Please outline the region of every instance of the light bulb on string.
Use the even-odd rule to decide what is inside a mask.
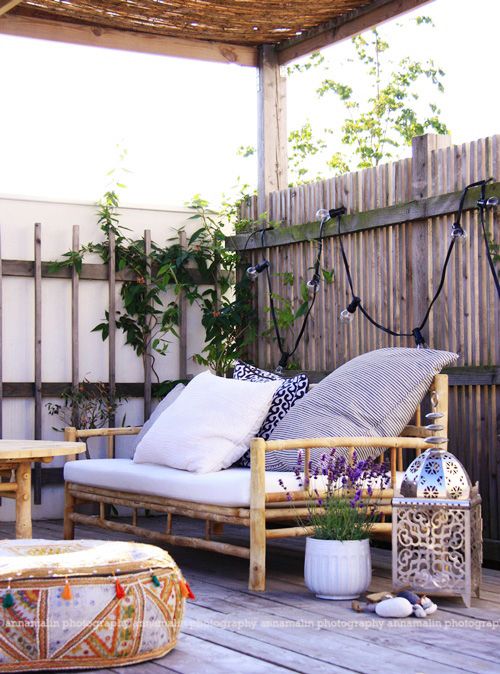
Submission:
[[[349,312],[347,308],[340,313],[340,320],[342,323],[347,325],[351,323],[354,319],[354,313]]]
[[[314,296],[318,290],[319,288],[320,283],[320,279],[319,275],[316,271],[312,277],[306,284],[308,292],[310,296]]]
[[[459,224],[455,223],[452,228],[450,234],[450,238],[455,241],[464,241],[467,237],[467,233]]]
[[[260,273],[270,266],[269,260],[263,260],[263,261],[254,266],[247,268],[246,273],[247,277],[252,281],[254,281]]]
[[[347,308],[342,311],[340,315],[340,320],[343,324],[347,325],[351,323],[354,319],[354,315],[357,308],[361,303],[361,299],[358,297],[354,297],[350,303]]]
[[[320,208],[316,213],[316,218],[320,220],[326,220],[330,218],[330,213],[328,209],[326,209]]]

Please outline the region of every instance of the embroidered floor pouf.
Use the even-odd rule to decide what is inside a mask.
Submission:
[[[111,542],[91,540],[71,541],[31,540],[2,540],[0,544],[0,672],[11,672],[115,667],[164,656],[175,646],[183,614],[185,598],[193,595],[176,564],[167,552],[155,546],[126,542]]]

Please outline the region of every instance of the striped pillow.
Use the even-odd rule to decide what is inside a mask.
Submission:
[[[454,363],[458,356],[453,353],[426,349],[404,348],[386,348],[367,353],[355,358],[334,371],[304,396],[276,426],[270,436],[270,440],[336,436],[398,436],[409,422],[431,384],[433,377],[445,367]],[[292,471],[297,463],[297,450],[268,452],[266,456],[266,470],[277,471]],[[358,451],[358,458],[377,455],[381,451],[373,448],[363,448]],[[319,458],[325,449],[312,449],[311,454],[312,465],[319,468]]]

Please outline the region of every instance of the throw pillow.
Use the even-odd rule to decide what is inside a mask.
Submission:
[[[259,384],[218,377],[207,371],[198,375],[191,381],[173,404],[163,411],[139,443],[134,458],[134,462],[159,464],[199,473],[215,472],[230,466],[247,450],[251,439],[255,437],[267,413],[275,392],[281,381],[271,381]]]
[[[385,348],[361,355],[341,366],[324,379],[302,398],[277,425],[271,434],[270,440],[318,437],[341,436],[353,437],[362,436],[398,436],[407,425],[431,384],[433,377],[458,358],[457,354],[427,349],[403,348]],[[297,450],[285,450],[266,453],[266,470],[285,471],[293,470],[297,463]],[[312,466],[320,468],[320,457],[325,449],[312,449],[311,454]],[[371,448],[364,448],[357,451],[359,459],[377,455],[381,451]]]
[[[275,381],[277,380],[281,382],[275,393],[268,413],[257,435],[267,440],[278,422],[286,415],[296,402],[306,394],[309,384],[309,380],[307,374],[300,374],[287,379],[238,360],[235,365],[233,375],[234,379],[256,382]],[[237,467],[250,467],[250,449],[233,465]]]
[[[163,411],[169,407],[179,396],[185,388],[184,384],[179,383],[161,400],[152,413],[148,420],[145,421],[138,435],[134,437],[134,441],[132,447],[132,451],[135,451],[139,443],[153,424]]]

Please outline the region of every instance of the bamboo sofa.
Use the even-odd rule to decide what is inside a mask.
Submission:
[[[92,437],[103,436],[107,438],[107,459],[67,460],[65,467],[64,539],[73,539],[75,524],[122,532],[159,543],[191,547],[249,559],[249,590],[265,591],[266,543],[272,539],[310,535],[312,527],[290,524],[298,516],[305,517],[311,494],[307,489],[294,491],[289,495],[276,485],[282,473],[265,472],[265,451],[304,448],[305,481],[307,485],[307,465],[311,448],[349,447],[351,452],[358,447],[381,447],[390,464],[390,486],[375,493],[380,519],[373,527],[374,535],[389,538],[391,531],[391,500],[403,470],[403,453],[411,448],[418,454],[432,446],[424,440],[431,434],[421,422],[421,410],[417,408],[413,425],[406,427],[400,437],[335,437],[281,441],[267,441],[256,437],[251,444],[251,469],[238,468],[202,475],[149,464],[134,464],[131,460],[115,459],[115,440],[117,436],[138,434],[139,427],[81,430],[71,427],[65,429],[66,441],[87,440]],[[448,422],[448,377],[442,374],[435,376],[430,390],[433,410],[444,415],[439,421],[444,428],[439,435],[446,435]],[[160,480],[163,475],[171,481],[173,470],[179,484],[172,483],[183,497],[169,493],[160,494],[148,493],[139,467],[149,465]],[[205,520],[205,537],[201,538],[174,534],[172,516],[181,516]],[[249,529],[251,543],[247,546],[216,540],[223,532],[223,524],[240,525]],[[165,532],[153,531],[138,524],[138,512],[141,508],[167,515]],[[217,503],[214,492],[227,492],[231,482],[240,495],[239,502],[230,505]],[[107,514],[111,505],[131,508],[131,523],[108,518]],[[210,497],[204,503],[196,490],[200,480],[217,482]],[[96,503],[100,506],[97,516],[77,512],[77,506],[84,503]],[[126,487],[131,475],[138,468],[134,488]],[[128,471],[128,476],[120,477],[122,467]]]

